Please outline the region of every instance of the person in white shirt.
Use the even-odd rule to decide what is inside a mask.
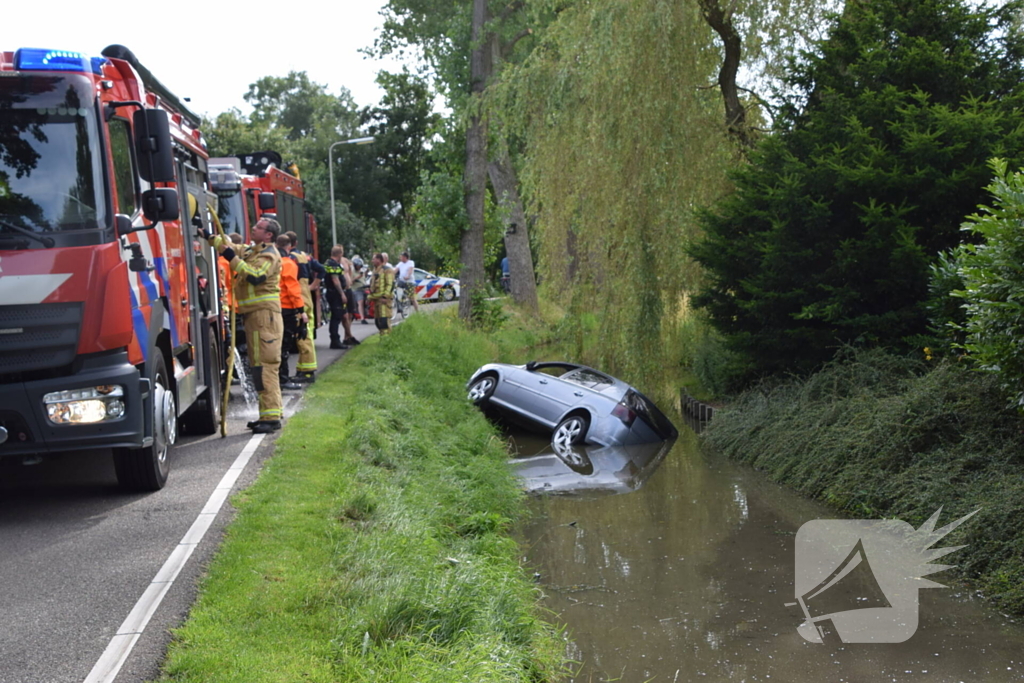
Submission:
[[[405,289],[407,297],[411,300],[417,313],[419,309],[417,298],[414,275],[415,263],[411,260],[408,252],[403,252],[400,257],[400,263],[395,267],[397,272],[396,285]]]

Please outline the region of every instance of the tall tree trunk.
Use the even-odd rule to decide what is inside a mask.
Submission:
[[[742,54],[742,39],[732,20],[733,16],[733,3],[723,8],[720,0],[698,0],[706,22],[719,36],[723,43],[724,53],[718,80],[725,107],[725,123],[728,133],[738,141],[742,149],[748,149],[753,146],[754,141],[746,122],[746,112],[738,93],[737,76]]]
[[[504,240],[509,261],[511,290],[514,302],[534,312],[539,310],[533,260],[530,249],[529,234],[524,210],[518,190],[518,185],[515,169],[507,152],[503,150],[490,161],[488,168],[489,176],[499,204],[503,207],[508,218]]]
[[[460,244],[461,263],[459,317],[468,321],[472,315],[472,296],[484,283],[484,247],[485,203],[487,176],[487,154],[486,123],[477,110],[471,118],[466,137],[465,197],[469,226],[462,236]],[[483,40],[485,27],[489,18],[487,0],[473,0],[471,71],[471,100],[469,106],[473,108],[479,107],[479,101],[493,68],[492,54],[487,41]]]

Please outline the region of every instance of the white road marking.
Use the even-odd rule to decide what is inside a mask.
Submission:
[[[165,562],[118,630],[92,670],[83,683],[113,683],[136,643],[187,561],[212,524],[239,477],[265,436],[264,434],[253,435],[221,480],[195,521]]]

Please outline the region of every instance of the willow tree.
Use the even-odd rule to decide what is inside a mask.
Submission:
[[[535,226],[546,296],[568,310],[568,329],[577,331],[577,340],[596,339],[594,362],[639,380],[662,375],[665,365],[680,359],[679,323],[699,271],[686,255],[685,244],[698,234],[693,209],[712,202],[731,189],[725,172],[743,160],[737,153],[736,114],[727,122],[723,85],[731,75],[736,101],[743,111],[743,134],[752,137],[770,116],[748,90],[765,85],[784,60],[788,47],[803,40],[803,28],[813,26],[821,4],[808,2],[771,3],[751,0],[724,3],[722,13],[744,50],[737,55],[710,23],[708,14],[719,2],[666,3],[655,0],[593,0],[574,4],[550,0],[529,2],[532,12],[551,14],[526,61],[503,74],[501,96],[505,120],[525,142],[522,179],[530,213],[538,217]],[[739,71],[721,74],[727,55],[748,74],[747,91],[734,81]]]

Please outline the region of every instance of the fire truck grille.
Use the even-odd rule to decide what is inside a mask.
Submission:
[[[15,374],[56,368],[68,365],[74,360],[79,337],[82,318],[82,303],[58,303],[50,304],[0,306],[0,377]]]

